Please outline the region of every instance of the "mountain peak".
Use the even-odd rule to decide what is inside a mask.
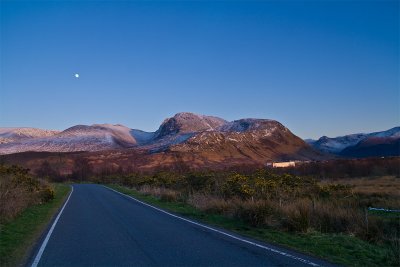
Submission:
[[[175,134],[185,134],[198,132],[215,130],[217,128],[227,123],[224,119],[212,116],[203,115],[187,112],[176,113],[173,117],[165,119],[156,133],[156,137],[159,138],[170,135]]]
[[[329,137],[325,135],[321,137],[316,141],[322,141],[320,142],[325,141],[326,141],[330,138]]]

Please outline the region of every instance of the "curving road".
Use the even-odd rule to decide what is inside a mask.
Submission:
[[[43,266],[314,266],[318,265],[326,266],[331,264],[298,253],[251,240],[234,234],[194,223],[148,206],[100,185],[88,184],[73,185],[74,190],[59,217],[48,239],[43,241],[41,248],[35,255],[36,261],[32,265]]]

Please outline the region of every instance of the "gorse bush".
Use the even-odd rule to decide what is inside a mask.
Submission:
[[[15,217],[30,205],[46,202],[52,200],[54,197],[54,191],[52,187],[45,182],[32,177],[28,172],[28,170],[15,166],[10,166],[0,165],[0,223],[6,222]]]
[[[45,186],[44,184],[42,188],[39,192],[40,194],[40,198],[41,202],[46,202],[50,201],[55,198],[55,193],[53,188],[47,184]]]
[[[254,196],[255,195],[255,191],[253,186],[252,185],[250,180],[246,176],[238,174],[233,174],[227,179],[222,188],[223,194],[225,198],[234,197],[239,197],[243,199],[247,199]]]

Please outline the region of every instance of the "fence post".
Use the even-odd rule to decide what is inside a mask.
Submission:
[[[369,229],[368,214],[368,208],[366,207],[365,206],[364,211],[365,221],[367,233],[368,234]]]

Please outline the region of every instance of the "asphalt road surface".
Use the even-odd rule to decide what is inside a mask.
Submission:
[[[312,266],[316,264],[322,266],[331,265],[323,261],[304,255],[239,236],[226,231],[216,230],[192,223],[150,207],[100,185],[88,184],[73,185],[74,190],[59,218],[47,242],[42,241],[42,252],[39,258],[35,252],[37,266]]]

